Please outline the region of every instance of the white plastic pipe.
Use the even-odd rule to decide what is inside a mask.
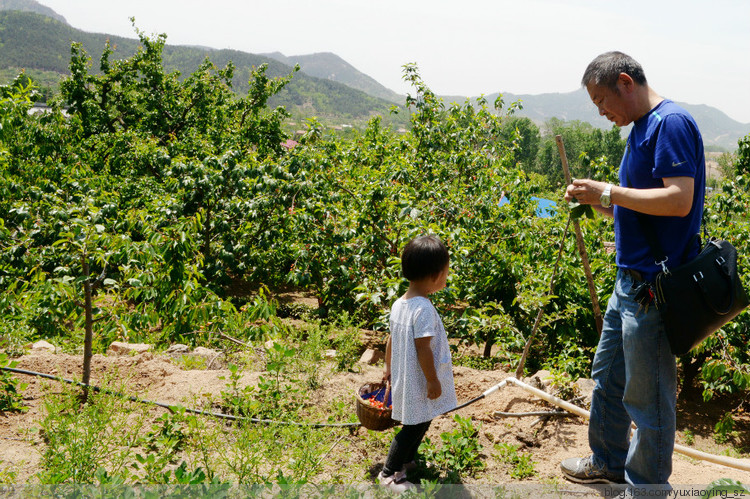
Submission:
[[[588,419],[590,418],[590,413],[584,409],[563,400],[531,386],[513,377],[508,377],[503,382],[487,391],[490,392],[498,389],[503,385],[507,383],[511,383],[542,399],[581,417]],[[726,466],[746,471],[750,471],[750,460],[733,458],[726,456],[719,456],[697,450],[677,444],[675,444],[674,450],[679,453],[693,458]]]

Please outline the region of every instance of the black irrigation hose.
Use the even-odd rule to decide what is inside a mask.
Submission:
[[[465,407],[478,401],[485,397],[486,393],[485,395],[484,393],[479,396],[460,405],[443,413],[443,414],[447,414]]]
[[[171,405],[127,395],[93,385],[87,385],[81,382],[55,376],[48,374],[7,367],[0,367],[0,369],[9,372],[40,377],[92,389],[93,391],[124,398],[130,401],[158,406],[167,409],[172,413],[176,410],[177,406]],[[333,427],[359,427],[362,423],[304,423],[289,421],[281,421],[235,416],[221,413],[185,408],[186,412],[199,415],[210,416],[233,421],[248,421],[254,423],[305,426],[314,428]],[[480,400],[486,396],[488,391],[479,396],[443,413],[446,414],[461,409]]]
[[[127,399],[133,402],[154,405],[167,409],[172,412],[177,411],[177,406],[162,403],[138,398],[92,385],[87,385],[81,382],[55,376],[48,374],[7,367],[0,367],[0,370],[8,371],[14,373],[35,376],[76,385],[89,388],[95,391]],[[273,424],[299,426],[306,426],[315,428],[332,427],[359,427],[362,423],[304,423],[289,421],[279,421],[238,416],[229,415],[221,413],[185,408],[185,411],[194,414],[215,417],[235,421],[248,421],[254,423]]]

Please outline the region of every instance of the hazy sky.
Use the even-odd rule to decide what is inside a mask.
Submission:
[[[288,56],[331,51],[387,87],[404,94],[411,90],[402,80],[402,64],[416,62],[425,83],[437,94],[474,96],[499,92],[530,94],[576,91],[585,66],[598,54],[612,49],[626,52],[641,62],[652,87],[663,96],[682,102],[714,106],[739,122],[750,123],[750,1],[746,0],[521,0],[383,0],[377,1],[337,0],[37,0],[63,16],[74,28],[136,38],[129,17],[135,17],[137,27],[148,34],[165,33],[169,44],[190,44],[260,53],[278,51]]]

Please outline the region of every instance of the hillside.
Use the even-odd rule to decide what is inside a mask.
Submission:
[[[503,93],[503,98],[506,104],[517,101],[522,101],[523,110],[517,111],[516,115],[530,118],[540,126],[547,120],[554,117],[569,121],[577,120],[590,123],[598,128],[609,129],[614,125],[605,118],[598,115],[585,90],[581,88],[572,92],[564,93],[550,93],[535,95]],[[744,124],[734,120],[718,109],[705,105],[694,105],[681,102],[676,102],[693,115],[701,131],[706,147],[715,146],[727,151],[732,151],[736,149],[738,139],[750,134],[750,123]],[[495,93],[487,96],[488,102],[493,102],[499,94]]]
[[[303,55],[286,56],[278,52],[261,55],[273,58],[293,68],[296,63],[300,65],[302,71],[312,76],[342,83],[348,86],[362,91],[370,95],[377,97],[399,104],[403,103],[404,97],[378,83],[375,79],[359,71],[350,64],[335,54],[328,52]]]
[[[389,110],[394,103],[403,104],[404,98],[358,70],[335,54],[327,53],[287,56],[280,53],[254,54],[233,50],[223,50],[204,47],[167,45],[164,51],[164,66],[170,71],[178,71],[183,75],[190,74],[206,57],[221,68],[232,60],[236,66],[234,85],[238,92],[247,92],[251,69],[267,63],[269,76],[288,75],[295,64],[300,64],[301,70],[287,87],[270,101],[271,106],[283,105],[299,120],[313,116],[328,124],[349,123],[362,126],[373,114],[381,114],[385,123],[395,126],[405,126],[408,114],[390,115]],[[62,16],[33,0],[0,0],[0,78],[8,82],[22,67],[41,85],[55,87],[60,75],[67,74],[71,40],[80,41],[94,62],[98,59],[108,38],[116,48],[115,57],[126,58],[136,50],[138,43],[135,39],[85,32],[69,27]],[[520,100],[524,108],[515,114],[530,118],[540,126],[553,117],[568,121],[579,120],[603,129],[611,129],[612,123],[597,115],[584,89],[565,93],[549,93],[536,95],[503,93],[506,104]],[[732,151],[736,149],[738,139],[750,134],[750,125],[735,121],[719,110],[710,106],[679,103],[692,113],[701,129],[706,147],[715,150]],[[466,101],[464,96],[442,96],[446,103]],[[493,102],[499,93],[486,95],[488,102]]]
[[[46,6],[40,4],[34,0],[0,0],[0,11],[8,10],[12,10],[30,12],[41,14],[50,17],[67,24],[67,22],[64,17],[58,14],[52,9]]]
[[[613,125],[607,119],[598,115],[584,89],[579,89],[566,93],[524,94],[502,93],[506,105],[520,100],[524,107],[516,115],[531,118],[539,127],[551,118],[557,118],[567,121],[584,121],[602,129],[610,129]],[[299,63],[303,71],[313,76],[340,82],[375,96],[398,103],[403,102],[403,97],[382,86],[373,79],[357,70],[341,58],[332,53],[320,53],[287,57],[279,52],[264,54],[290,66]],[[744,124],[734,120],[718,109],[705,105],[695,105],[677,101],[694,116],[703,134],[705,146],[727,151],[736,150],[738,139],[750,133],[750,123]],[[446,103],[464,103],[466,96],[442,96]],[[486,96],[488,102],[493,102],[500,93],[494,93]],[[628,133],[629,127],[625,127],[622,134]]]
[[[127,58],[137,50],[138,41],[134,39],[81,31],[51,17],[30,12],[6,11],[0,12],[0,70],[24,68],[33,79],[37,71],[49,78],[49,73],[67,75],[70,56],[70,45],[72,41],[80,42],[93,61],[97,61],[108,39],[115,49],[114,58]],[[403,123],[407,118],[403,115],[391,116],[389,111],[393,103],[332,80],[316,78],[300,71],[294,77],[291,83],[269,102],[271,106],[283,105],[297,118],[316,116],[330,123],[337,123],[341,120],[362,124],[375,114],[382,114],[386,123]],[[219,50],[210,48],[167,45],[164,50],[164,66],[169,71],[177,71],[184,76],[191,74],[207,57],[220,68],[232,61],[236,67],[233,85],[238,92],[246,92],[252,69],[263,64],[268,64],[267,74],[274,77],[290,74],[293,68],[269,57],[232,50]]]

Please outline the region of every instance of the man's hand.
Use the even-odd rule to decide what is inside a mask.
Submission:
[[[596,181],[589,179],[576,179],[566,188],[565,199],[568,203],[574,199],[581,204],[600,205],[600,199],[604,191],[607,184],[603,182]]]

